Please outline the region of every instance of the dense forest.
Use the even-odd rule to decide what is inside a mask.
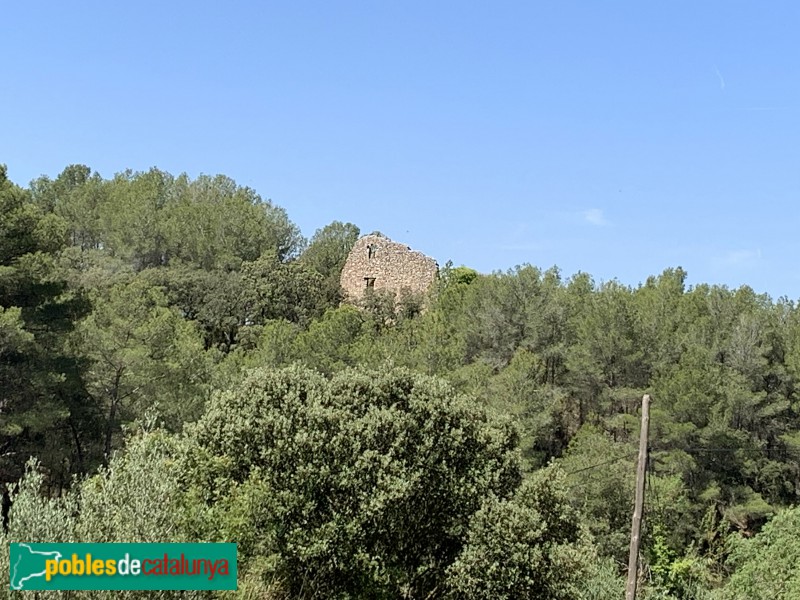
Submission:
[[[429,296],[399,298],[372,292],[357,306],[341,302],[340,270],[360,231],[351,223],[332,222],[306,240],[284,210],[224,176],[191,178],[158,171],[122,172],[107,180],[83,165],[20,187],[0,168],[0,481],[5,490],[2,568],[8,573],[8,541],[233,541],[239,543],[239,596],[248,598],[581,599],[620,599],[624,594],[642,394],[653,395],[639,594],[648,599],[800,599],[800,319],[795,302],[713,285],[687,286],[683,269],[670,268],[635,287],[524,265],[490,275],[446,264]]]

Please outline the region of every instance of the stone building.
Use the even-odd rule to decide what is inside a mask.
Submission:
[[[349,301],[357,301],[369,290],[394,292],[398,297],[404,294],[425,294],[438,276],[438,266],[435,260],[400,243],[395,242],[380,233],[373,233],[362,237],[356,241],[347,258],[341,274],[341,285]]]

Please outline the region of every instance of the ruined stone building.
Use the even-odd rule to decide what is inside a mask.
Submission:
[[[395,242],[380,233],[373,233],[362,237],[356,241],[344,265],[341,276],[341,285],[349,301],[357,301],[369,290],[394,292],[398,297],[408,293],[415,294],[425,294],[438,276],[438,266],[435,260],[400,243]]]

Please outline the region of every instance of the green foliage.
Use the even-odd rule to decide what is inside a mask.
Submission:
[[[47,211],[59,216],[65,221],[69,234],[70,244],[82,250],[99,249],[102,245],[102,227],[100,219],[100,212],[108,203],[108,187],[98,174],[92,174],[90,168],[83,165],[69,165],[54,181],[42,176],[31,184],[32,197],[35,203]]]
[[[82,466],[82,449],[70,432],[91,426],[92,416],[83,409],[86,397],[80,377],[79,364],[66,346],[66,336],[76,320],[85,313],[87,306],[81,294],[70,290],[58,269],[53,254],[61,248],[66,240],[66,229],[60,217],[45,213],[30,201],[28,194],[7,180],[5,167],[0,167],[0,387],[2,394],[0,405],[0,482],[9,482],[17,479],[27,458],[35,453],[64,484],[69,480],[71,471]]]
[[[573,438],[565,455],[559,463],[566,473],[571,498],[576,505],[588,518],[588,526],[602,554],[613,557],[621,564],[626,564],[633,499],[636,452],[635,447],[629,444],[616,443],[610,436],[594,427],[586,425]]]
[[[625,579],[620,573],[619,567],[614,560],[607,557],[597,556],[589,565],[584,579],[579,585],[581,594],[577,597],[583,600],[620,600],[624,599]]]
[[[284,210],[224,176],[176,177],[162,171],[124,172],[106,180],[83,165],[71,165],[54,179],[42,177],[23,190],[0,173],[0,483],[17,480],[29,455],[39,459],[38,483],[19,496],[17,510],[49,514],[65,508],[73,475],[90,472],[122,445],[121,428],[158,403],[171,430],[199,417],[213,385],[220,391],[201,424],[208,438],[192,440],[194,466],[180,475],[191,502],[188,536],[239,540],[247,557],[242,584],[249,594],[276,598],[285,593],[387,597],[444,594],[442,574],[463,550],[471,518],[481,505],[489,515],[473,533],[489,548],[517,523],[536,518],[538,508],[513,493],[517,486],[488,482],[485,431],[515,437],[489,420],[471,429],[462,424],[494,412],[509,416],[519,432],[523,470],[530,473],[555,458],[565,471],[570,506],[584,511],[599,553],[574,597],[619,598],[618,565],[626,561],[640,397],[646,391],[654,396],[643,552],[648,598],[702,598],[731,574],[730,593],[743,598],[754,563],[738,558],[726,564],[725,539],[733,530],[755,541],[767,521],[799,501],[800,487],[800,308],[788,300],[773,301],[747,287],[687,286],[683,268],[668,269],[634,289],[613,281],[597,284],[584,272],[563,280],[560,271],[524,265],[488,276],[448,263],[429,298],[370,294],[360,307],[340,306],[339,271],[359,232],[355,225],[336,221],[317,231],[308,246]],[[93,486],[124,497],[122,488],[107,487],[116,475],[105,472],[74,488],[90,495]],[[284,367],[294,362],[318,370],[331,380],[298,368],[242,379],[252,367]],[[427,412],[410,400],[417,397],[453,401],[446,410]],[[496,568],[518,574],[532,565],[510,562]],[[480,551],[472,552],[468,571],[481,574]],[[459,393],[417,374],[446,377]],[[143,478],[119,479],[119,486],[142,486]],[[770,555],[777,574],[787,561]],[[252,392],[258,411],[242,397]],[[388,371],[386,365],[400,365],[410,370]]]
[[[206,269],[238,265],[242,261],[254,261],[267,252],[273,252],[281,261],[297,254],[304,242],[297,227],[290,222],[285,210],[262,200],[252,189],[238,186],[233,180],[221,175],[213,177],[203,175],[192,181],[185,175],[180,175],[170,187],[168,200],[164,207],[165,217],[163,221],[164,235],[169,260],[179,259]]]
[[[553,465],[536,473],[521,486],[512,498],[502,500],[491,495],[471,520],[467,542],[458,558],[448,571],[448,582],[456,598],[495,600],[513,599],[526,600],[572,600],[581,597],[581,588],[593,559],[592,550],[582,531],[580,518],[570,504],[566,491],[563,472]]]
[[[419,370],[432,374],[446,375],[467,363],[467,336],[470,329],[466,309],[471,303],[483,280],[477,280],[473,286],[456,282],[448,283],[444,280],[434,303],[419,320],[417,328],[419,332],[418,341],[404,353]]]
[[[183,536],[181,525],[183,509],[179,485],[178,457],[181,452],[181,441],[163,430],[153,428],[151,420],[144,429],[129,438],[125,451],[114,456],[109,465],[90,478],[76,482],[72,489],[56,498],[41,494],[46,487],[46,479],[38,462],[32,460],[27,464],[24,476],[13,490],[8,532],[1,538],[0,567],[8,568],[8,542],[141,542],[188,541]],[[150,598],[153,592],[94,592],[56,592],[52,596],[71,598]],[[208,597],[208,593],[160,592],[159,598],[191,598]]]
[[[182,510],[176,459],[180,452],[180,440],[161,429],[142,431],[128,438],[125,451],[115,455],[107,467],[101,468],[97,474],[80,483],[79,494],[80,513],[76,533],[78,540],[90,542],[138,542],[183,541],[180,523]]]
[[[800,571],[796,568],[800,561],[800,508],[792,508],[780,512],[764,527],[761,533],[749,539],[737,536],[731,538],[731,548],[730,564],[734,569],[733,575],[721,594],[721,600],[788,600],[800,597]]]
[[[86,249],[102,249],[140,269],[165,265],[179,260],[204,269],[235,268],[243,261],[254,261],[266,252],[273,252],[282,261],[297,254],[304,245],[304,240],[283,209],[261,199],[252,189],[239,186],[228,177],[203,175],[192,181],[184,174],[176,177],[157,169],[136,173],[129,171],[118,174],[111,180],[105,180],[83,165],[71,165],[54,182],[44,176],[32,184],[35,203],[66,222],[65,231],[73,245]]]
[[[144,270],[140,276],[147,282],[164,290],[169,306],[175,308],[184,319],[195,322],[203,337],[203,342],[205,350],[214,349],[226,353],[232,351],[240,342],[240,330],[249,324],[254,300],[254,291],[248,287],[239,271],[213,270],[209,271],[184,264]]]
[[[328,310],[321,319],[312,323],[307,330],[301,333],[296,339],[294,355],[309,366],[325,373],[333,373],[346,367],[356,366],[359,362],[363,344],[362,338],[370,335],[369,323],[363,312],[354,307],[345,305],[339,308]]]
[[[270,319],[285,319],[289,321],[306,325],[314,318],[321,315],[326,305],[323,276],[299,261],[285,263],[280,261],[278,256],[269,252],[254,261],[242,264],[242,279],[251,296],[249,320],[259,325]]]
[[[660,523],[656,523],[651,534],[652,540],[649,550],[650,555],[648,563],[651,576],[646,587],[645,597],[650,598],[702,599],[711,596],[707,592],[712,584],[713,578],[708,568],[708,561],[700,556],[693,547],[688,548],[683,556],[668,545],[669,533]]]
[[[309,244],[300,257],[301,261],[323,277],[326,301],[332,306],[336,306],[341,300],[340,279],[342,269],[351,249],[359,237],[360,232],[359,228],[351,223],[343,223],[339,221],[335,221],[316,231]]]
[[[39,463],[36,459],[31,459],[26,463],[23,476],[17,484],[12,487],[10,494],[11,505],[7,535],[7,542],[68,542],[74,540],[76,525],[75,520],[78,504],[76,494],[68,493],[59,497],[50,497],[41,493],[46,490],[46,479]]]
[[[30,201],[29,194],[9,181],[5,165],[0,165],[0,266],[8,266],[19,257],[37,252],[52,252],[61,248],[66,241],[66,224],[59,218],[44,212]]]
[[[678,475],[661,475],[649,474],[647,481],[645,503],[647,507],[647,529],[644,536],[652,553],[653,558],[651,565],[654,571],[671,561],[661,560],[667,555],[673,559],[679,556],[685,550],[686,540],[691,539],[693,532],[693,520],[700,518],[696,513],[703,508],[704,504],[692,502],[691,491]],[[657,460],[654,456],[651,460]],[[662,559],[656,559],[659,555]]]
[[[311,371],[296,367],[281,371],[254,371],[236,389],[216,395],[203,418],[189,432],[194,445],[187,458],[187,475],[200,535],[222,540],[233,531],[242,534],[246,549],[263,556],[272,556],[272,575],[287,584],[290,593],[299,597],[419,597],[433,593],[461,548],[472,516],[487,496],[508,497],[520,482],[515,433],[457,394],[442,382],[403,371],[345,371],[328,381]]]
[[[542,383],[545,379],[546,361],[524,348],[519,348],[508,366],[490,380],[485,393],[491,404],[504,412],[513,415],[522,433],[522,450],[531,467],[542,467],[551,457],[560,455],[565,448],[568,438],[567,399],[563,391],[554,386]]]
[[[122,423],[133,421],[149,407],[159,402],[173,426],[195,419],[202,410],[208,376],[208,365],[198,336],[193,326],[168,307],[164,293],[139,278],[117,284],[106,290],[99,290],[94,300],[95,310],[78,325],[73,338],[74,347],[87,363],[84,378],[89,391],[104,420],[104,455],[109,458],[114,437]]]
[[[461,284],[468,285],[478,278],[478,272],[466,266],[453,267],[449,264],[448,264],[442,278],[446,285],[452,284],[457,285]]]

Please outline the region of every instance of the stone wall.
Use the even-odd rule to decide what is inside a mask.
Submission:
[[[368,290],[393,292],[399,296],[403,293],[422,294],[426,293],[438,275],[438,266],[435,260],[400,243],[395,242],[380,234],[371,234],[362,237],[355,243],[343,267],[341,278],[341,285],[349,301],[358,301]]]

